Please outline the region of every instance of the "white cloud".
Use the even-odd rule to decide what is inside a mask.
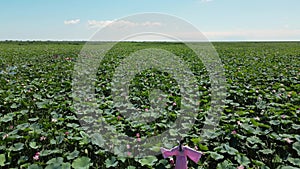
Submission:
[[[113,21],[108,20],[106,21],[100,21],[92,20],[88,20],[88,26],[91,28],[95,28],[104,27],[112,23]]]
[[[151,22],[148,21],[143,23],[139,24],[142,26],[161,26],[162,24],[158,22]]]
[[[80,19],[77,19],[73,20],[68,20],[64,21],[64,24],[67,25],[71,25],[80,23]]]
[[[107,26],[125,27],[146,27],[157,26],[161,26],[161,23],[157,22],[150,22],[150,21],[138,23],[139,22],[134,22],[123,20],[114,21],[112,20],[100,21],[92,20],[88,20],[88,26],[91,28],[101,28]]]

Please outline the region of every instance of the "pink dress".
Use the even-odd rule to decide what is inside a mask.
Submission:
[[[202,155],[202,153],[192,149],[190,147],[184,146],[182,147],[182,151],[179,151],[179,146],[176,147],[170,150],[163,148],[161,148],[161,152],[162,152],[164,158],[167,158],[171,156],[176,156],[176,160],[175,169],[187,169],[187,156],[193,161],[197,164]]]

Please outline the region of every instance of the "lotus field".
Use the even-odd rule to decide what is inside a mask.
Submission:
[[[175,121],[182,106],[179,83],[171,74],[154,69],[148,69],[136,74],[130,82],[128,100],[139,110],[142,118],[161,98],[151,97],[151,91],[158,89],[163,92],[164,105],[157,114],[152,122],[145,123],[133,118],[128,118],[114,107],[118,104],[111,98],[114,90],[111,86],[115,70],[123,59],[135,51],[152,48],[166,50],[181,58],[193,73],[197,80],[197,90],[200,94],[197,100],[199,106],[195,120],[187,133],[180,133],[186,145],[203,153],[202,157],[197,164],[190,160],[187,167],[197,169],[205,168],[238,169],[293,169],[300,168],[300,43],[296,42],[218,42],[213,44],[223,64],[226,78],[226,97],[222,100],[224,104],[220,119],[214,130],[206,133],[207,140],[202,140],[201,131],[206,122],[207,112],[211,107],[211,81],[205,66],[186,45],[181,43],[161,42],[122,42],[113,46],[99,65],[94,81],[95,93],[102,116],[106,123],[115,127],[117,132],[125,134],[137,142],[160,134],[166,130],[170,130],[171,135],[178,132],[171,127]],[[160,147],[170,148],[175,145],[159,144],[150,146],[158,154],[141,157],[134,156],[132,144],[121,147],[103,147],[104,141],[101,136],[92,138],[79,120],[77,109],[74,108],[75,96],[72,88],[74,68],[84,44],[83,42],[7,42],[0,42],[0,168],[27,168],[34,169],[45,168],[49,169],[56,168],[66,169],[103,168],[137,169],[142,168],[174,168],[176,158],[168,158],[164,159],[160,152]]]

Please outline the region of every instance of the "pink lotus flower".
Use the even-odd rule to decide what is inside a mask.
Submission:
[[[193,149],[198,150],[198,147],[196,146],[193,147],[195,148]]]
[[[286,115],[281,115],[281,118],[284,119],[286,118]]]
[[[284,140],[289,144],[294,143],[292,142],[294,141],[289,138],[285,138]]]
[[[244,167],[245,166],[241,165],[236,168],[238,169],[244,169]]]
[[[175,101],[173,104],[173,106],[176,106],[177,105]]]
[[[139,138],[140,138],[140,134],[138,133],[136,133],[136,137]]]
[[[41,136],[40,139],[40,141],[42,141],[46,140],[46,137],[45,136]]]
[[[126,145],[127,149],[130,149],[130,145],[128,144]]]
[[[69,133],[68,130],[67,132],[66,130],[65,135],[67,135],[68,137]]]
[[[128,151],[127,154],[127,156],[131,156],[132,154],[132,153]]]
[[[4,134],[3,136],[3,140],[7,138],[8,138],[9,135],[8,134]]]
[[[238,126],[239,125],[241,125],[243,124],[239,121],[237,121]]]
[[[147,112],[150,110],[147,108],[144,110]]]
[[[39,156],[38,155],[34,155],[33,158],[35,160],[39,160]]]
[[[121,118],[121,116],[117,116],[117,120],[120,120]]]
[[[234,130],[230,133],[234,135],[237,134],[236,130]]]
[[[175,163],[173,158],[170,158],[169,162],[170,160],[170,165],[173,166],[174,166]]]
[[[137,141],[140,142],[141,142],[141,138],[137,138]]]
[[[14,127],[15,126],[11,125],[10,124],[9,129],[13,129]]]
[[[33,157],[34,160],[39,160],[40,152],[36,152],[36,153]]]

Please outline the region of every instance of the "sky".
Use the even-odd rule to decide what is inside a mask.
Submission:
[[[46,0],[0,0],[0,40],[89,40],[98,30],[119,19],[135,14],[153,12],[167,14],[182,19],[191,24],[206,36],[208,40],[213,41],[275,41],[288,40],[293,41],[300,40],[300,0]],[[161,23],[145,20],[138,26],[159,26]],[[125,20],[121,23],[123,24],[139,25],[134,23],[130,23]]]

